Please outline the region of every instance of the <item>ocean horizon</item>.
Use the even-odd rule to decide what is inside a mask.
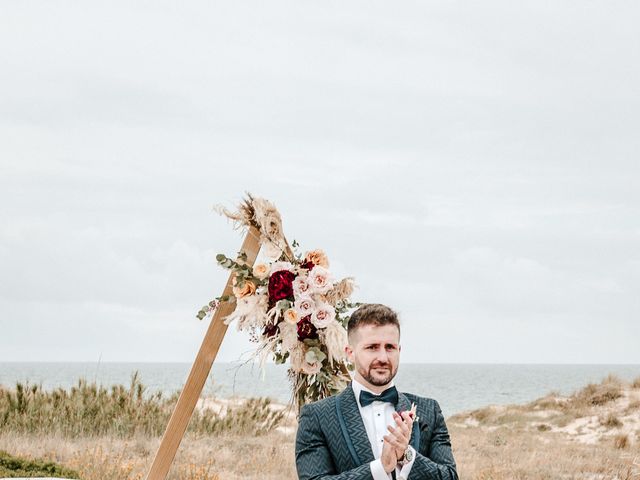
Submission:
[[[568,395],[590,383],[596,383],[611,374],[627,381],[640,377],[640,364],[499,364],[495,363],[475,364],[450,363],[430,364],[402,363],[394,382],[400,390],[436,399],[446,416],[492,404],[501,405],[528,402],[553,391]],[[80,378],[108,387],[114,384],[128,385],[134,372],[138,372],[138,376],[147,389],[147,393],[162,392],[165,396],[181,390],[192,366],[189,362],[0,362],[0,386],[12,388],[17,382],[41,385],[46,391],[59,387],[67,389],[76,384]],[[201,396],[238,397],[269,397],[276,402],[285,403],[290,402],[290,385],[286,374],[287,366],[267,364],[263,371],[256,363],[222,362],[214,364]]]

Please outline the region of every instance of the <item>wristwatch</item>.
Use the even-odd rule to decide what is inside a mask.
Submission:
[[[414,458],[414,451],[412,447],[408,446],[403,455],[398,461],[399,465],[403,466],[406,464],[411,462]]]

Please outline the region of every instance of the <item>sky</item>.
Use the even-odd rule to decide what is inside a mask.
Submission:
[[[355,301],[385,303],[398,311],[402,324],[402,361],[436,363],[640,363],[640,37],[637,32],[638,2],[573,1],[555,2],[358,1],[134,2],[10,1],[0,7],[0,361],[193,362],[208,324],[194,317],[201,306],[221,294],[227,275],[215,262],[215,253],[235,254],[243,236],[213,210],[214,205],[235,206],[247,191],[273,201],[281,212],[287,237],[305,249],[324,248],[335,275],[356,277]],[[255,345],[231,326],[218,356],[219,362],[247,358]]]

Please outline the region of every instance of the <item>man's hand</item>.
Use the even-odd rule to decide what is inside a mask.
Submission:
[[[394,447],[388,442],[384,439],[383,447],[380,459],[383,467],[386,473],[392,472],[396,467],[398,462]]]
[[[396,427],[395,428],[390,425],[387,427],[390,433],[390,434],[383,437],[385,446],[388,443],[393,449],[396,463],[403,458],[405,452],[408,447],[411,437],[413,422],[413,418],[409,412],[403,411],[401,415],[396,412],[393,413],[393,417],[396,423]]]

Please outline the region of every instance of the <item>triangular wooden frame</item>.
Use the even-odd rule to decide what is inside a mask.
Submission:
[[[234,311],[235,304],[230,302],[222,302],[217,309],[214,314],[180,396],[168,424],[148,474],[145,480],[165,480],[179,446],[183,438],[194,410],[228,327],[224,322],[224,318]],[[261,237],[258,229],[252,226],[248,230],[240,251],[246,254],[246,264],[253,267],[261,246]],[[231,273],[225,287],[222,295],[232,295],[232,285],[234,274]],[[287,242],[287,251],[290,251]]]

